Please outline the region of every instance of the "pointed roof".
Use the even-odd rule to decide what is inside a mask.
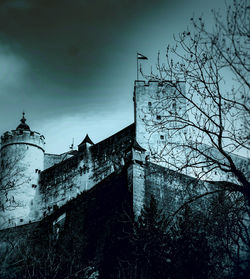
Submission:
[[[134,138],[131,143],[126,150],[126,152],[132,151],[130,150],[133,149],[143,152],[144,152],[147,150],[145,149],[139,145],[139,144],[136,140],[135,138]]]
[[[139,145],[139,144],[136,140],[135,138],[132,144],[132,147],[136,150],[145,152],[147,150],[145,149]]]
[[[92,145],[94,144],[90,138],[89,137],[87,133],[84,139],[78,146],[80,146],[86,143],[88,143]]]
[[[30,131],[30,127],[26,124],[25,112],[23,112],[23,115],[20,121],[21,123],[17,126],[16,130],[25,130]]]

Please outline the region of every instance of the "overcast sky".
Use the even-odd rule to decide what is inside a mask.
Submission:
[[[224,9],[224,1],[202,0],[70,0],[0,0],[0,135],[7,130],[15,129],[19,122],[23,109],[26,114],[27,122],[32,129],[43,134],[46,139],[46,151],[50,153],[60,153],[68,151],[73,137],[76,147],[87,133],[93,141],[97,142],[127,126],[133,122],[133,105],[132,98],[134,81],[136,77],[136,53],[140,52],[148,57],[149,61],[143,61],[145,68],[155,64],[158,50],[163,54],[167,44],[172,42],[173,33],[182,32],[189,23],[190,17],[203,15],[207,16],[211,8]]]

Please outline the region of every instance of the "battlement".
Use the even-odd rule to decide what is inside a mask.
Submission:
[[[10,132],[5,132],[3,136],[1,136],[1,150],[7,146],[9,145],[16,144],[23,144],[36,146],[44,151],[44,144],[45,146],[44,136],[39,133],[34,131],[24,130],[13,130]]]
[[[158,98],[158,104],[162,103],[162,100],[159,99],[168,97],[169,99],[173,100],[177,98],[180,99],[184,99],[185,91],[185,82],[183,81],[172,81],[168,80],[160,81],[152,80],[154,81],[135,81],[134,86],[134,101],[140,102],[139,98],[140,99],[143,99],[145,102],[148,101],[150,102],[155,99]]]
[[[158,87],[162,87],[168,85],[175,87],[177,83],[178,84],[185,84],[185,81],[178,81],[166,80],[162,81],[152,80],[146,81],[136,80],[134,84],[135,87],[151,87],[153,88]]]

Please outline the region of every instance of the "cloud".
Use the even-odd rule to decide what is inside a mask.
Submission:
[[[13,53],[6,47],[1,47],[0,50],[0,62],[1,60],[0,67],[0,95],[3,101],[4,96],[8,96],[11,92],[19,90],[20,85],[23,81],[26,72],[28,68],[27,64],[26,64],[25,60]]]
[[[109,0],[73,1],[53,0],[19,1],[5,1],[0,3],[0,48],[8,48],[8,53],[2,51],[0,70],[2,74],[0,87],[6,96],[1,102],[13,105],[10,110],[26,110],[33,114],[35,119],[41,118],[46,119],[64,114],[74,114],[77,110],[92,113],[98,106],[98,111],[104,111],[108,108],[113,110],[118,99],[125,94],[122,86],[127,79],[132,83],[130,64],[124,63],[126,45],[129,45],[132,28],[141,16],[147,12],[150,7],[154,6],[151,1],[137,1],[133,2],[128,0],[119,1]],[[119,72],[113,70],[121,64]],[[1,112],[6,111],[5,107],[1,107]],[[134,57],[127,59],[133,61]]]
[[[112,48],[119,43],[120,37],[128,35],[129,30],[134,24],[149,8],[155,6],[149,1],[131,1],[127,0],[117,1],[112,0],[70,1],[55,0],[53,1],[37,0],[35,1],[24,0],[20,1],[5,1],[4,5],[0,6],[0,11],[1,41],[11,46],[14,52],[18,54],[28,61],[35,70],[39,67],[39,74],[45,76],[49,74],[52,79],[64,83],[70,82],[76,86],[84,78],[91,81],[105,64]]]

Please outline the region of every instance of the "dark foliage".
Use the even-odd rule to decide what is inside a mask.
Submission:
[[[167,279],[224,278],[216,275],[219,270],[223,271],[223,262],[218,269],[218,261],[214,267],[211,259],[213,247],[208,240],[208,233],[205,226],[209,227],[204,221],[204,214],[195,213],[190,207],[186,207],[182,213],[176,220],[174,226],[168,231],[164,225],[165,217],[158,209],[156,200],[152,197],[148,206],[144,206],[140,217],[136,223],[128,219],[118,219],[122,223],[113,225],[113,231],[107,241],[104,255],[100,270],[101,279],[111,278],[132,279],[140,279],[169,278]]]
[[[115,185],[111,191],[110,200],[103,198],[99,191],[82,195],[66,209],[67,217],[59,234],[55,234],[51,229],[49,217],[37,227],[31,229],[28,235],[24,232],[23,241],[19,236],[12,244],[15,250],[15,256],[12,260],[8,260],[10,272],[4,274],[1,269],[1,278],[13,279],[20,278],[46,278],[119,279],[165,279],[203,279],[246,278],[250,271],[241,260],[238,249],[243,241],[247,242],[250,236],[245,233],[241,215],[240,202],[234,197],[233,202],[224,194],[214,195],[212,199],[204,201],[207,206],[203,207],[193,204],[188,204],[175,216],[170,225],[164,211],[158,210],[158,203],[153,196],[143,208],[140,217],[135,222],[131,207],[131,199],[130,194],[117,178]],[[108,180],[102,187],[110,187]],[[95,211],[89,212],[90,208],[95,208]]]

